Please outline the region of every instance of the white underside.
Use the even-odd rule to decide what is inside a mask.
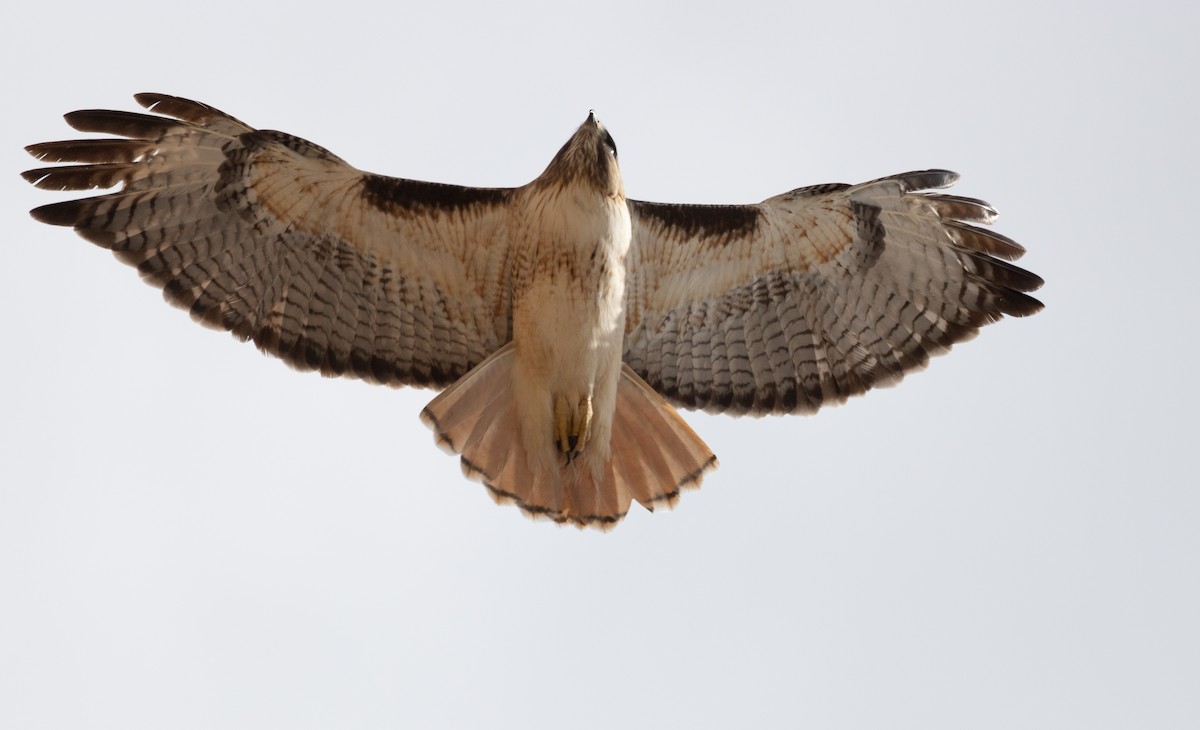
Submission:
[[[590,397],[593,411],[590,438],[578,459],[597,476],[608,457],[617,382],[620,374],[624,329],[625,258],[631,238],[627,207],[586,190],[562,196],[530,213],[529,244],[533,249],[531,273],[514,296],[514,342],[516,353],[513,387],[523,439],[532,470],[562,467],[563,455],[555,446],[554,400],[560,396],[573,406]]]

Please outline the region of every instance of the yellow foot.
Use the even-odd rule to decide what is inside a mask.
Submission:
[[[555,440],[557,448],[567,456],[568,461],[579,455],[586,445],[589,438],[593,414],[591,396],[582,396],[574,409],[565,396],[556,395],[554,408]]]

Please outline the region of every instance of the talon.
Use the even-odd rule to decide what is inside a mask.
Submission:
[[[571,414],[566,398],[556,394],[554,406],[555,440],[557,448],[561,451],[569,455],[573,449],[571,429]]]
[[[586,446],[589,439],[593,415],[592,400],[590,396],[581,397],[576,408],[572,408],[564,396],[556,395],[554,402],[554,438],[557,449],[568,457],[568,461],[579,455]]]
[[[593,415],[592,402],[591,396],[583,396],[580,400],[578,413],[579,417],[576,424],[576,439],[578,443],[578,452],[583,450],[589,440]],[[572,449],[576,445],[572,442]]]

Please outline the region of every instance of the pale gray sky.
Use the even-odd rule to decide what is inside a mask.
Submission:
[[[407,10],[402,4],[63,3],[0,9],[2,188],[8,232],[0,288],[6,344],[0,366],[0,728],[788,727],[839,728],[1200,728],[1200,471],[1196,464],[1197,91],[1195,4],[963,3],[480,4]],[[294,132],[373,172],[474,185],[518,185],[534,177],[592,108],[616,137],[630,196],[674,202],[751,202],[805,184],[860,181],[910,169],[945,166],[964,175],[955,192],[987,199],[1002,211],[997,229],[1030,249],[1022,264],[1045,277],[1043,314],[993,326],[902,384],[810,418],[739,419],[686,415],[723,464],[671,514],[635,511],[610,535],[532,523],[467,481],[416,417],[432,392],[386,389],[297,373],[224,334],[201,329],[102,249],[29,219],[28,208],[65,197],[32,189],[16,173],[36,164],[20,147],[73,134],[59,116],[77,107],[133,108],[137,91],[162,91],[206,101],[254,125]]]

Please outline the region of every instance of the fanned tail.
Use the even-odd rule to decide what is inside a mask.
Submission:
[[[699,487],[704,473],[718,465],[715,455],[668,402],[657,393],[628,366],[623,365],[618,387],[611,442],[611,460],[618,486],[626,485],[639,503],[652,512],[657,506],[674,507],[683,489]]]
[[[511,342],[474,368],[427,405],[420,417],[435,433],[439,446],[460,456],[464,474],[483,483],[498,503],[514,503],[531,516],[584,527],[611,528],[624,517],[634,499],[652,512],[658,506],[673,507],[683,489],[698,487],[704,473],[718,464],[715,455],[673,409],[628,367],[622,366],[607,458],[601,444],[592,443],[582,455],[568,462],[565,458],[548,465],[528,454],[512,386],[515,352]]]

